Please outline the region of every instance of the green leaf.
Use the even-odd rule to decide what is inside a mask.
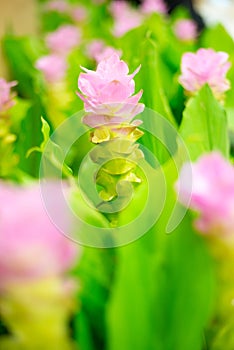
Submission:
[[[46,166],[48,160],[54,167],[60,170],[64,175],[68,177],[72,175],[72,169],[68,167],[64,161],[65,157],[63,150],[55,143],[50,139],[50,127],[46,120],[41,117],[42,125],[41,132],[42,130],[43,140],[40,146],[39,147],[37,146],[32,148],[27,152],[26,157],[28,157],[34,152],[38,152],[43,154],[44,160],[46,159]]]
[[[74,329],[75,340],[79,345],[79,349],[89,350],[93,350],[94,348],[93,344],[92,343],[92,335],[90,329],[89,321],[87,315],[82,311],[81,310],[75,317],[73,321]]]
[[[21,119],[21,123],[20,127],[21,131],[18,135],[16,146],[16,150],[20,158],[19,168],[22,170],[33,176],[37,177],[40,163],[40,155],[35,153],[28,160],[25,156],[27,150],[41,142],[40,125],[40,116],[46,114],[41,98],[44,92],[44,89],[41,78],[41,73],[35,69],[34,64],[36,59],[43,51],[38,40],[27,37],[16,37],[12,35],[7,35],[3,40],[3,51],[8,63],[12,79],[19,81],[16,90],[20,96],[29,100],[30,105],[25,116]]]
[[[81,287],[78,296],[78,303],[80,304],[80,308],[73,321],[75,341],[76,341],[80,350],[106,349],[106,342],[107,338],[105,320],[105,313],[106,305],[109,295],[114,275],[115,263],[115,249],[98,249],[85,247],[83,251],[82,257],[76,269],[75,274],[80,281]]]
[[[43,153],[43,152],[48,141],[50,136],[50,127],[49,125],[43,117],[41,117],[42,124],[41,131],[43,136],[43,140],[40,146],[39,147],[37,146],[33,147],[27,151],[26,157],[29,157],[32,153],[36,151],[39,152]]]
[[[165,169],[165,175],[168,180],[168,192],[164,209],[157,224],[139,240],[127,246],[117,250],[119,265],[118,263],[115,282],[107,311],[107,321],[109,333],[109,350],[127,350],[131,349],[140,350],[144,349],[151,350],[202,350],[202,333],[210,317],[213,310],[214,282],[213,265],[204,240],[191,229],[191,219],[188,214],[176,229],[169,235],[165,235],[168,218],[176,198],[172,188],[177,174],[170,168]],[[162,184],[155,181],[155,191],[160,193]]]
[[[180,133],[185,142],[192,160],[194,160],[204,152],[208,152],[214,150],[218,150],[223,153],[224,156],[228,156],[229,146],[227,128],[227,120],[225,110],[214,97],[208,85],[206,85],[199,91],[197,95],[189,100],[183,114],[183,118],[180,129]]]
[[[157,46],[155,42],[151,38],[146,38],[140,46],[140,59],[142,66],[140,71],[136,77],[136,80],[141,82],[137,84],[140,85],[144,92],[143,95],[142,100],[145,104],[147,108],[150,108],[159,113],[170,121],[172,125],[176,125],[175,121],[169,106],[163,87],[160,74],[160,58]]]
[[[224,51],[230,54],[233,54],[234,50],[234,42],[232,38],[221,24],[219,24],[215,26],[210,28],[206,28],[201,37],[200,43],[201,47],[212,48],[215,50],[220,51]]]
[[[15,105],[9,110],[10,115],[10,119],[12,123],[13,127],[13,130],[19,130],[20,133],[20,126],[21,122],[26,116],[30,107],[31,107],[31,101],[29,100],[22,99],[18,97],[15,97],[15,101],[16,101]]]
[[[34,66],[35,60],[43,53],[42,49],[37,40],[34,40],[29,37],[17,37],[9,35],[3,39],[3,50],[8,62],[11,71],[13,76],[18,82],[17,89],[21,96],[28,98],[38,98],[38,84],[40,80],[39,78],[41,74]]]
[[[170,124],[176,128],[176,123],[173,116],[166,96],[164,90],[160,68],[161,66],[160,62],[161,58],[158,52],[158,48],[154,40],[148,37],[139,45],[140,55],[140,61],[142,65],[141,69],[135,79],[137,86],[143,89],[142,101],[149,110],[145,110],[149,117],[144,119],[144,128],[147,130],[160,130],[163,139],[166,139],[165,131],[163,125],[159,125],[154,115],[154,112],[159,113],[164,118],[169,121]],[[152,151],[162,165],[168,158],[168,152],[161,142],[148,132],[145,133],[139,142]]]
[[[93,226],[100,227],[108,228],[109,227],[109,223],[105,216],[97,210],[90,206],[89,201],[85,199],[84,198],[79,188],[76,188],[76,190],[74,190],[70,199],[70,203],[72,208],[81,220]],[[88,234],[87,230],[82,234]]]

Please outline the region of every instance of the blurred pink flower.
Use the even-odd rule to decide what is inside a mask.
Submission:
[[[81,34],[78,28],[72,25],[64,25],[59,27],[56,31],[49,33],[46,37],[46,44],[49,49],[54,53],[65,55],[69,53],[72,49],[80,44]]]
[[[226,74],[229,69],[231,64],[228,61],[229,55],[224,52],[216,52],[212,49],[207,49],[201,48],[195,53],[188,52],[183,55],[182,58],[181,68],[182,74],[179,79],[182,86],[189,92],[194,93],[200,89],[203,85],[208,84],[212,90],[214,94],[218,99],[222,99],[224,92],[230,88],[230,82],[226,78]]]
[[[41,196],[39,185],[34,185],[30,187],[17,187],[0,181],[0,200],[2,204],[0,210],[0,252],[0,289],[6,288],[12,284],[47,278],[48,277],[57,277],[61,275],[74,265],[75,260],[77,257],[77,247],[58,230],[51,221],[44,207]],[[64,212],[64,208],[54,200],[54,205],[57,215],[62,216],[64,221],[68,220]],[[52,197],[60,184],[52,182],[49,188]],[[65,223],[68,227],[69,222]]]
[[[103,121],[114,123],[125,122],[132,120],[134,116],[142,112],[144,108],[143,104],[138,102],[142,95],[142,91],[138,92],[136,95],[132,96],[135,90],[135,84],[133,78],[138,72],[140,68],[139,66],[131,75],[128,75],[129,71],[127,64],[119,58],[119,57],[116,53],[99,63],[95,72],[84,68],[85,73],[81,73],[78,80],[78,86],[81,92],[76,94],[84,101],[85,111],[91,113],[84,117],[84,123],[92,127],[95,127],[104,123]]]
[[[167,9],[166,5],[163,0],[143,0],[141,7],[141,11],[146,14],[159,13],[167,13]]]
[[[100,52],[102,52],[105,46],[105,44],[103,40],[99,39],[94,39],[88,44],[86,49],[88,57],[92,59],[96,60],[96,56],[100,54]]]
[[[87,45],[87,54],[89,58],[93,59],[98,63],[104,59],[108,58],[109,57],[113,54],[115,53],[119,55],[119,58],[121,55],[121,51],[109,46],[106,46],[104,42],[102,40],[96,39],[98,40],[94,40]]]
[[[234,168],[219,152],[213,152],[203,156],[195,163],[186,163],[182,168],[176,187],[180,202],[185,205],[189,203],[190,208],[198,212],[198,218],[195,222],[195,227],[203,233],[219,235],[224,238],[234,235]],[[192,186],[189,185],[190,182]]]
[[[65,13],[67,12],[69,8],[69,4],[66,1],[62,0],[52,0],[54,1],[50,1],[44,5],[46,6],[44,7],[46,11],[54,11],[60,13]]]
[[[50,54],[52,55],[43,56],[39,58],[36,62],[35,67],[42,72],[46,81],[50,83],[54,83],[62,80],[64,77],[66,73],[67,66],[66,62],[64,58],[55,54]]]
[[[0,113],[3,112],[4,112],[10,108],[15,104],[15,101],[13,99],[15,94],[11,93],[11,87],[13,87],[17,85],[17,83],[16,81],[8,82],[4,79],[2,78],[0,78]]]
[[[87,16],[88,15],[87,10],[84,6],[80,5],[75,6],[71,7],[70,11],[70,15],[74,21],[78,22],[82,22],[82,21],[86,20]]]
[[[107,47],[104,47],[102,51],[98,54],[97,52],[96,56],[96,60],[98,63],[108,58],[114,54],[118,55],[120,58],[122,53],[121,51],[109,46],[105,46]]]
[[[182,19],[177,21],[176,22],[174,28],[175,35],[182,41],[191,41],[197,38],[197,26],[195,22],[193,20],[189,19]]]
[[[127,2],[123,1],[113,1],[110,7],[110,11],[114,19],[114,22],[113,35],[117,37],[121,37],[122,36],[129,31],[141,25],[143,20],[143,17],[141,13],[129,5]]]

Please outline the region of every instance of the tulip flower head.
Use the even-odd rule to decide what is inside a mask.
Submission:
[[[182,41],[192,41],[196,39],[197,35],[197,26],[195,22],[193,20],[189,19],[182,19],[177,21],[176,22],[174,28],[174,32],[177,37]]]
[[[99,166],[99,170],[96,175],[96,184],[103,189],[99,193],[100,198],[105,202],[114,200],[118,195],[116,188],[119,181],[130,182],[136,184],[140,184],[143,180],[138,176],[137,163],[144,155],[136,142],[144,133],[136,127],[142,122],[137,120],[132,121],[133,117],[140,113],[144,110],[144,105],[138,102],[143,92],[141,91],[133,96],[135,89],[134,77],[140,69],[140,66],[131,74],[129,74],[129,69],[126,63],[120,59],[119,55],[115,53],[109,57],[101,61],[98,65],[96,71],[88,70],[84,68],[85,73],[81,73],[78,80],[78,86],[81,92],[77,94],[84,102],[84,107],[86,114],[83,119],[83,123],[95,129],[91,133],[91,142],[99,145],[90,152],[90,159]]]
[[[179,197],[179,201],[185,205],[190,201],[189,207],[198,213],[198,217],[195,222],[196,229],[205,234],[214,234],[223,238],[234,237],[234,168],[219,152],[212,152],[201,157],[197,162],[192,164],[186,163],[182,168],[176,187]],[[192,189],[187,185],[191,180],[191,168],[192,170]]]
[[[0,113],[3,113],[13,106],[15,103],[13,99],[15,95],[11,92],[11,88],[17,85],[17,83],[16,81],[8,82],[4,79],[2,78],[0,78]]]
[[[66,73],[67,65],[65,60],[64,57],[54,54],[50,54],[52,55],[43,56],[39,58],[36,62],[35,67],[43,73],[45,80],[49,83],[55,83],[62,80],[64,77]]]
[[[230,82],[226,78],[226,74],[229,69],[231,64],[227,61],[229,57],[227,53],[223,52],[217,52],[212,49],[207,49],[201,48],[195,53],[187,52],[182,56],[181,69],[182,73],[179,79],[180,82],[187,92],[193,94],[200,90],[203,85],[208,84],[213,92],[216,98],[222,100],[225,92],[230,88]]]
[[[46,44],[49,50],[53,53],[63,55],[67,55],[72,49],[80,44],[81,34],[78,28],[72,25],[65,25],[61,26],[55,31],[48,34],[45,39],[46,40]]]
[[[144,104],[138,103],[143,91],[139,91],[136,95],[133,95],[135,89],[134,76],[139,72],[140,66],[133,73],[129,75],[129,70],[127,64],[120,59],[118,55],[115,53],[99,63],[96,71],[93,71],[83,68],[85,73],[81,73],[78,80],[78,86],[81,92],[76,94],[84,101],[84,110],[89,113],[84,118],[84,123],[92,127],[96,127],[108,123],[118,123],[131,121],[133,117],[142,112],[144,108]]]

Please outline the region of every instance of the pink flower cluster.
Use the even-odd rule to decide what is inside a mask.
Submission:
[[[176,22],[174,26],[174,32],[177,37],[182,41],[193,41],[197,36],[197,26],[195,22],[193,20],[189,19],[183,19],[176,21]]]
[[[67,15],[76,22],[83,22],[87,17],[87,11],[85,7],[81,5],[73,5],[63,0],[54,0],[47,3],[44,8],[46,12],[50,12],[51,11],[56,12]]]
[[[37,69],[41,71],[48,82],[51,83],[62,80],[64,78],[67,67],[67,64],[64,58],[58,55],[52,54],[50,55],[42,56],[37,60],[35,65]]]
[[[216,52],[212,49],[207,49],[201,48],[196,53],[186,52],[182,57],[181,69],[182,73],[179,79],[181,84],[188,92],[193,93],[197,92],[200,88],[206,84],[208,84],[212,90],[217,99],[222,99],[225,91],[227,91],[230,87],[230,82],[226,78],[226,74],[229,69],[231,64],[227,61],[229,57],[227,53],[223,52]]]
[[[30,281],[52,277],[62,276],[74,263],[77,256],[77,250],[75,245],[61,234],[49,219],[42,202],[39,186],[35,185],[28,187],[18,187],[1,182],[0,185],[0,200],[2,204],[0,210],[0,253],[0,290],[5,289],[17,283],[23,283]],[[60,208],[58,203],[53,203],[59,215],[63,215],[63,207]],[[53,183],[51,186],[51,192],[56,191],[58,184]]]
[[[49,49],[52,53],[54,53],[62,55],[66,55],[75,47],[80,43],[81,34],[79,30],[75,26],[71,25],[64,25],[59,27],[56,31],[49,33],[46,37],[46,44]]]
[[[167,9],[166,5],[163,0],[143,0],[141,7],[141,11],[146,14],[159,13],[167,13]]]
[[[2,113],[6,111],[10,108],[15,104],[14,99],[13,101],[14,94],[11,93],[11,88],[17,85],[17,83],[16,81],[8,82],[4,79],[2,78],[0,78],[0,113]]]
[[[142,112],[144,108],[144,105],[138,102],[142,95],[142,90],[135,95],[133,95],[135,89],[134,76],[139,72],[140,66],[132,74],[128,75],[129,71],[127,64],[119,58],[119,57],[116,53],[99,63],[95,72],[84,68],[85,73],[81,73],[78,80],[78,86],[81,92],[77,94],[84,102],[85,111],[89,113],[84,118],[84,123],[92,127],[96,127],[108,123],[115,123],[130,122],[134,116]]]
[[[190,202],[190,208],[198,212],[198,218],[195,222],[195,226],[200,232],[208,234],[215,234],[221,237],[233,239],[234,235],[234,167],[216,151],[202,156],[195,164],[187,163],[182,167],[176,187],[179,197],[179,201],[185,205]],[[192,189],[190,184],[192,180]]]
[[[153,13],[159,13],[163,14],[167,12],[167,8],[163,0],[144,0],[139,8],[137,9],[130,5],[128,2],[119,0],[121,1],[113,1],[110,7],[110,12],[114,20],[113,35],[117,37],[121,37],[129,31],[140,26],[143,22],[146,16]]]
[[[81,5],[75,5],[77,6],[73,6],[70,11],[70,15],[75,22],[82,22],[86,20],[87,18],[87,11],[85,7]]]
[[[141,13],[128,4],[127,2],[123,1],[113,1],[110,7],[110,11],[114,19],[114,22],[113,35],[117,37],[121,37],[122,36],[129,31],[141,25],[143,21],[143,17]]]
[[[46,40],[46,44],[51,53],[48,55],[43,56],[38,59],[35,64],[35,67],[42,72],[46,81],[50,83],[55,83],[62,80],[66,73],[67,68],[66,57],[73,48],[79,45],[81,36],[79,29],[72,25],[63,25],[55,31],[48,34],[45,39]]]
[[[106,46],[104,42],[102,40],[98,39],[96,40],[94,40],[87,45],[87,53],[88,57],[94,60],[98,63],[103,60],[106,59],[115,53],[119,55],[120,58],[121,54],[121,51],[114,48],[110,46]]]
[[[54,11],[60,13],[64,13],[68,11],[69,7],[68,3],[66,1],[62,0],[53,0],[46,3],[45,8],[46,11]]]

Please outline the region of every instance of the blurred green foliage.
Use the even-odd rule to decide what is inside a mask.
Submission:
[[[146,131],[140,143],[152,152],[159,162],[154,168],[149,165],[149,171],[155,182],[155,186],[160,185],[161,181],[157,166],[161,165],[166,180],[167,192],[166,201],[161,216],[155,224],[143,237],[128,245],[117,249],[101,249],[84,247],[83,259],[73,272],[80,282],[80,291],[76,294],[79,306],[71,321],[72,335],[78,350],[200,350],[204,349],[219,350],[232,350],[234,346],[233,335],[228,335],[228,347],[223,342],[216,347],[205,346],[204,333],[215,313],[216,283],[215,267],[205,240],[194,232],[192,225],[192,216],[188,213],[176,229],[166,235],[166,227],[176,201],[174,184],[178,176],[178,170],[168,152],[159,140]],[[104,39],[106,43],[122,50],[124,59],[128,64],[132,73],[141,63],[141,69],[135,80],[137,91],[143,88],[142,102],[149,108],[164,117],[183,138],[192,161],[205,152],[218,149],[228,158],[230,142],[234,153],[234,88],[229,91],[223,106],[217,102],[208,86],[204,86],[198,94],[188,101],[178,81],[182,53],[189,51],[194,51],[201,46],[229,52],[232,65],[228,78],[234,85],[234,42],[221,25],[213,28],[207,28],[195,43],[182,43],[175,36],[172,30],[172,26],[176,19],[188,16],[183,10],[175,13],[172,18],[164,18],[158,15],[153,15],[141,26],[129,32],[121,38],[114,38],[111,34],[112,19],[106,4],[95,5],[90,1],[72,1],[72,3],[86,5],[90,16],[83,26],[84,42],[69,55],[68,62],[69,66],[64,87],[56,97],[57,91],[49,92],[40,72],[34,67],[36,59],[47,52],[42,39],[27,37],[19,38],[12,34],[5,37],[3,41],[4,53],[9,66],[12,79],[18,80],[17,91],[19,97],[11,112],[12,132],[16,137],[13,153],[19,156],[19,173],[17,181],[21,181],[24,176],[38,177],[41,157],[40,152],[33,152],[26,158],[28,150],[44,150],[45,142],[54,130],[59,116],[64,120],[83,108],[83,104],[75,94],[78,76],[83,66],[93,69],[95,64],[85,55],[85,44],[94,38]],[[98,227],[109,227],[111,221],[109,215],[102,214],[89,207],[78,190],[73,195],[71,202],[73,209],[85,222]],[[67,155],[64,176],[71,177],[70,167],[77,174],[84,155],[91,149],[88,132],[74,144]],[[132,203],[124,210],[118,214],[117,219],[123,225],[143,210],[146,192],[144,185],[134,188],[135,193]],[[41,12],[41,31],[43,36],[63,23],[71,23],[71,19],[65,15]],[[158,125],[153,118],[149,118],[146,126],[152,130],[157,129]],[[151,206],[153,211],[157,206],[157,196]],[[208,330],[208,339],[212,344],[213,335]],[[68,103],[63,104],[67,92],[69,94]],[[176,148],[176,157],[180,157],[180,148]],[[41,116],[44,120],[41,133]],[[231,317],[230,330],[234,323]],[[84,229],[83,235],[89,235]],[[2,332],[6,329],[1,325]],[[41,5],[46,1],[39,1]],[[56,143],[53,148],[58,149]]]

